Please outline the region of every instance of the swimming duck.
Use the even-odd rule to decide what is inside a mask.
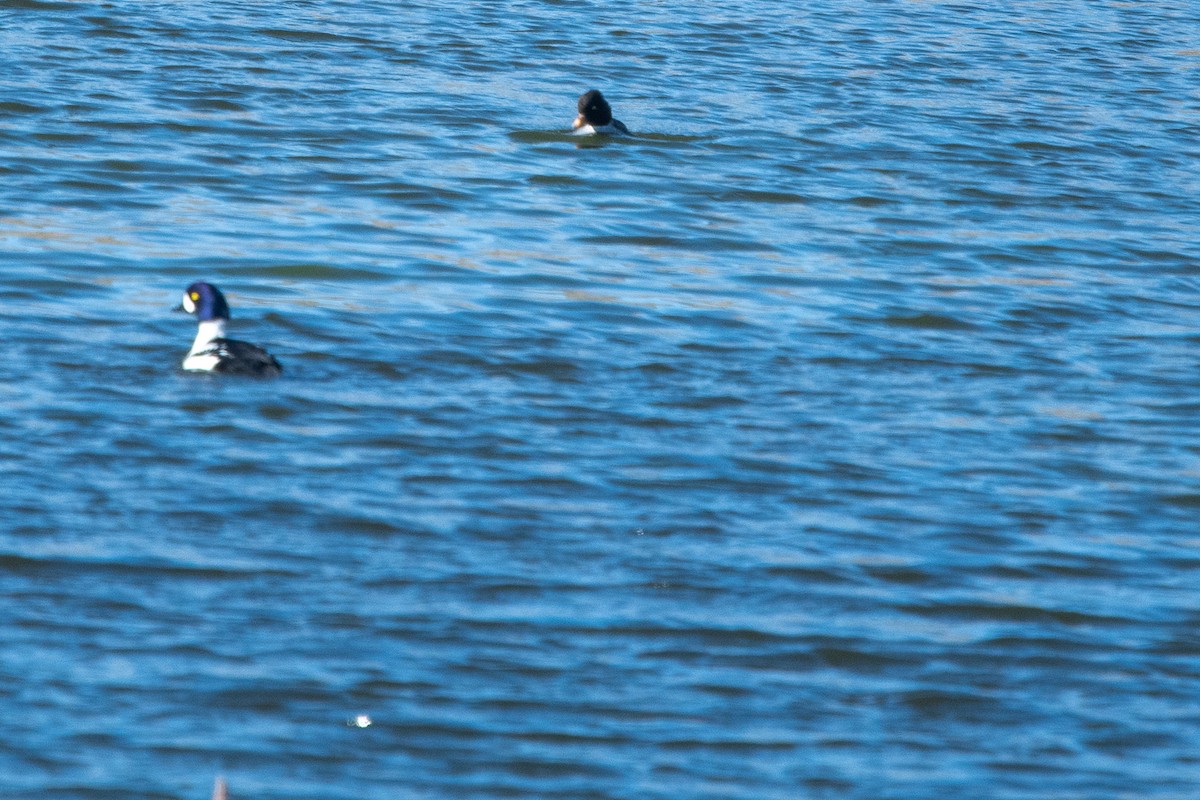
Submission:
[[[199,322],[198,331],[190,351],[182,363],[184,370],[204,371],[265,377],[275,376],[281,374],[281,366],[273,356],[257,345],[225,337],[225,327],[230,318],[230,312],[225,297],[217,287],[205,282],[195,282],[184,291],[181,305],[176,309],[194,315]]]
[[[628,128],[621,122],[613,118],[611,107],[599,90],[592,89],[581,95],[578,101],[578,114],[574,121],[572,126],[575,133],[580,135],[597,134],[605,134],[630,135]]]

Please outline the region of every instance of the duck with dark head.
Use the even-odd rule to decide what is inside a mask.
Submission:
[[[620,121],[614,118],[610,105],[599,90],[593,89],[581,95],[577,103],[578,113],[572,125],[574,132],[579,135],[599,134],[618,135],[631,135],[629,129]]]
[[[194,315],[199,323],[196,337],[190,350],[182,365],[185,370],[269,377],[280,375],[282,368],[276,358],[259,346],[246,342],[225,337],[225,329],[230,317],[229,306],[222,292],[213,285],[202,281],[191,284],[184,292],[181,304],[175,309]]]

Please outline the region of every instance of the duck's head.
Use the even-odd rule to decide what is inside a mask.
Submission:
[[[229,308],[225,298],[218,288],[208,283],[200,281],[191,284],[183,293],[181,305],[177,309],[193,315],[201,322],[216,320],[228,320],[230,316]]]
[[[572,127],[576,130],[586,125],[597,127],[609,125],[613,119],[611,107],[599,90],[592,89],[581,95],[578,101],[578,114],[573,123]]]

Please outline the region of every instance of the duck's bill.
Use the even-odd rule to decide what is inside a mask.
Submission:
[[[582,114],[579,114],[574,120],[572,124],[572,129],[576,130],[582,127],[587,124],[586,120]]]

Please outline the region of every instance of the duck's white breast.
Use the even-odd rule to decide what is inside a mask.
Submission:
[[[189,355],[182,363],[183,370],[212,371],[220,360],[218,355],[209,353],[198,353],[200,354]]]

